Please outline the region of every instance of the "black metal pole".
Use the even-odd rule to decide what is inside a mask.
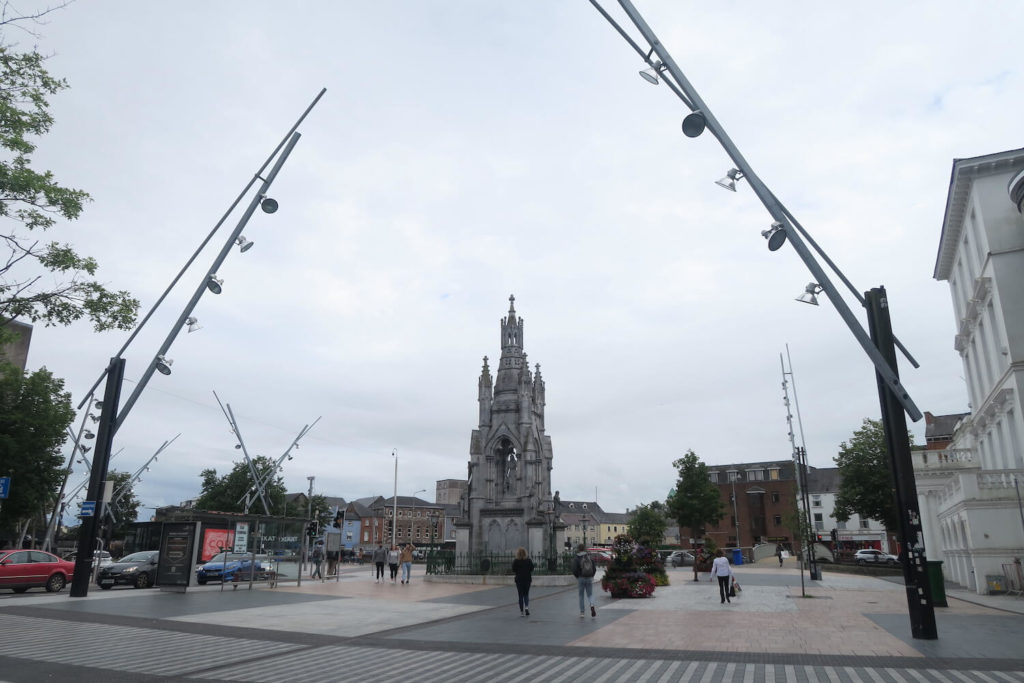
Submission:
[[[927,566],[918,499],[909,442],[905,411],[880,373],[876,372],[883,425],[894,484],[901,547],[900,558],[902,564],[913,638],[921,639],[937,639],[933,599],[927,573]],[[871,289],[865,296],[869,320],[869,328],[872,340],[893,371],[899,375],[887,299],[884,287]]]
[[[91,516],[83,517],[80,525],[75,568],[70,593],[71,597],[87,597],[92,573],[93,556],[97,529],[103,514],[103,504],[100,500],[109,465],[111,445],[114,435],[114,426],[117,415],[125,364],[125,359],[116,357],[111,359],[107,372],[101,417],[98,426],[93,463],[86,501],[95,501],[95,508]]]

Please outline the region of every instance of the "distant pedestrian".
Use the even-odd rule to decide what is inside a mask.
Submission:
[[[779,562],[779,566],[782,567],[783,565],[783,549],[781,544],[777,544],[776,552],[776,556],[778,557]]]
[[[728,561],[725,557],[722,550],[718,549],[715,554],[716,556],[712,564],[711,573],[711,580],[717,577],[720,591],[721,603],[732,602],[729,598],[730,586],[730,582],[732,575],[732,571]]]
[[[387,559],[390,571],[390,578],[393,583],[396,581],[398,570],[400,554],[397,545],[392,545],[387,555]]]
[[[312,552],[312,560],[314,565],[314,569],[310,578],[318,578],[323,579],[322,570],[322,565],[324,558],[324,549],[322,541],[317,541]]]
[[[593,586],[592,588],[593,578],[596,573],[596,566],[585,545],[581,543],[577,546],[577,552],[572,563],[572,573],[577,579],[580,614],[580,618],[585,617],[585,611],[584,594],[590,607],[591,616],[596,618],[596,610],[592,598]]]
[[[402,573],[401,584],[409,584],[411,577],[411,569],[413,557],[413,552],[416,548],[410,543],[405,545],[401,552],[400,558]]]
[[[525,548],[521,547],[517,549],[511,568],[515,576],[515,583],[518,594],[518,599],[521,616],[529,616],[529,592],[532,580],[532,572],[534,569],[534,564],[529,557]]]
[[[379,543],[378,548],[373,551],[372,556],[372,560],[376,568],[375,582],[380,583],[384,581],[384,566],[386,562],[388,553],[383,547],[383,545]]]

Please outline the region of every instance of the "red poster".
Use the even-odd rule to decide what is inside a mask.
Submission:
[[[228,551],[232,550],[234,538],[234,531],[222,529],[204,529],[203,542],[201,550],[201,561],[205,562],[209,560],[223,549]]]

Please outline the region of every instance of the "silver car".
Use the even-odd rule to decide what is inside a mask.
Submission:
[[[875,549],[863,549],[857,551],[854,556],[855,563],[859,565],[874,564],[884,564],[890,566],[895,566],[898,562],[898,558],[892,555],[887,554]]]
[[[681,551],[673,551],[669,557],[669,561],[672,567],[689,566],[693,566],[695,557],[690,551],[681,550]]]

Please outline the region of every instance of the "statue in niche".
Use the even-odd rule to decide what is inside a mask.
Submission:
[[[514,493],[516,486],[516,480],[518,472],[518,455],[515,448],[508,439],[503,439],[496,450],[496,454],[502,464],[503,476],[502,488],[505,493]]]

